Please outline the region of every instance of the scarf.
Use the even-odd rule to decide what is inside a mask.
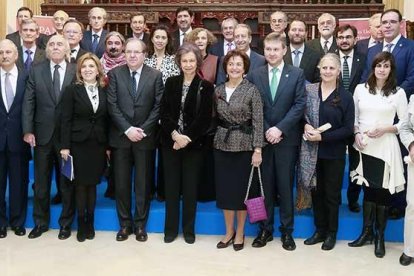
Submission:
[[[124,65],[126,64],[126,60],[125,55],[123,52],[119,57],[113,58],[111,57],[105,52],[102,57],[101,60],[102,65],[105,73],[106,74],[112,69],[119,66]]]

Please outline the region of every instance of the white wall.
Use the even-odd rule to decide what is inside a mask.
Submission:
[[[404,8],[403,15],[406,19],[410,21],[414,21],[414,8],[413,10],[412,6],[414,2],[414,1],[410,0],[405,0],[404,3]],[[411,9],[410,7],[411,5]]]
[[[16,31],[16,15],[18,8],[22,7],[23,5],[23,0],[7,0],[7,20],[6,18],[7,26],[6,33],[10,33]]]

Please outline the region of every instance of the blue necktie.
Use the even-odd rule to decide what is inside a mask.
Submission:
[[[385,45],[385,49],[384,50],[391,53],[392,46],[395,44],[392,43],[388,43],[390,44]]]
[[[27,57],[25,61],[24,66],[26,71],[29,71],[31,67],[31,65],[33,61],[31,56],[32,52],[32,51],[28,49],[24,52],[27,54]]]
[[[96,51],[98,44],[98,40],[99,36],[97,34],[93,34],[93,38],[94,36],[92,44],[92,49],[93,53],[96,53]]]
[[[293,52],[295,56],[294,57],[293,66],[298,67],[299,67],[300,63],[299,56],[301,52],[298,50],[294,50]]]

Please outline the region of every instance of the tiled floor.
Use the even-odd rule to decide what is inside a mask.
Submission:
[[[27,236],[19,238],[9,231],[7,238],[0,240],[0,276],[51,276],[112,275],[116,276],[155,275],[256,275],[264,276],[271,275],[295,276],[300,275],[316,275],[353,276],[362,275],[373,276],[388,275],[393,276],[414,275],[414,264],[403,268],[398,261],[402,251],[402,243],[386,243],[386,255],[383,259],[379,259],[374,256],[372,244],[361,248],[349,248],[344,241],[339,241],[333,251],[327,252],[321,250],[320,245],[310,246],[303,245],[303,240],[297,240],[297,249],[293,252],[288,252],[282,249],[280,242],[277,238],[262,249],[251,248],[252,238],[247,238],[244,250],[236,252],[230,247],[226,249],[219,250],[214,247],[221,237],[215,236],[198,236],[195,245],[187,245],[181,236],[174,242],[170,244],[163,244],[163,234],[149,234],[149,240],[145,243],[136,242],[134,235],[124,242],[115,242],[115,232],[97,232],[95,240],[82,243],[76,241],[76,232],[66,241],[57,240],[57,230],[51,230],[36,240],[28,240]]]

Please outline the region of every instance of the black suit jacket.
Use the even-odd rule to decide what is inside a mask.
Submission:
[[[138,95],[135,100],[132,94],[132,84],[130,71],[128,65],[124,65],[113,69],[108,73],[109,83],[107,91],[108,105],[108,109],[112,122],[110,129],[109,142],[112,147],[119,148],[123,148],[131,146],[131,142],[124,132],[132,126],[142,128],[147,136],[136,144],[140,149],[147,150],[154,149],[156,144],[155,137],[155,131],[159,115],[159,110],[160,102],[164,89],[161,72],[146,65],[143,66],[137,90]]]
[[[307,47],[308,46],[317,52],[318,52],[321,57],[326,54],[324,52],[324,51],[320,43],[320,39],[318,38],[316,38],[306,42]],[[337,53],[338,50],[335,37],[334,39],[333,37],[333,42],[331,46],[328,51],[328,53]]]
[[[370,38],[366,39],[365,39],[357,41],[355,48],[358,52],[364,55],[366,55],[368,51],[369,42]]]
[[[85,51],[93,53],[92,48],[92,42],[93,40],[92,35],[92,31],[86,31],[83,33],[83,37],[80,43],[80,47],[84,49]],[[104,30],[102,30],[101,36],[99,39],[99,41],[95,54],[98,58],[101,58],[104,53],[106,48],[105,41],[108,31]]]
[[[264,132],[275,125],[283,134],[283,139],[277,144],[281,146],[296,146],[300,145],[301,134],[303,133],[303,127],[301,122],[306,106],[305,81],[303,70],[293,66],[285,64],[282,71],[277,90],[276,95],[274,100],[272,100],[269,81],[268,65],[263,66],[249,73],[247,77],[249,81],[256,85],[261,94],[263,103],[264,113]]]
[[[365,55],[361,54],[354,50],[353,57],[352,66],[350,74],[350,83],[348,93],[349,91],[352,95],[353,94],[356,87],[360,82],[365,65]],[[342,84],[342,73],[340,80]]]
[[[173,45],[172,43],[174,49],[173,52],[176,52],[180,45],[180,36],[179,29],[178,29],[174,31],[171,35],[173,41]]]
[[[299,67],[303,69],[306,81],[313,83],[319,82],[320,78],[320,72],[318,66],[321,56],[320,58],[320,53],[305,45],[304,52],[301,59]],[[291,48],[287,46],[287,52],[284,57],[284,62],[287,64],[291,65],[293,64],[292,57]]]
[[[31,69],[25,92],[22,113],[23,134],[32,133],[35,135],[37,145],[45,145],[50,141],[54,134],[57,135],[58,141],[60,141],[60,119],[62,107],[61,100],[63,92],[67,86],[73,82],[76,76],[76,64],[67,63],[67,65],[59,99],[56,99],[53,89],[52,75],[50,67],[50,60],[44,62],[36,65]]]
[[[16,32],[6,35],[6,39],[8,39],[12,41],[16,46],[17,47],[21,47],[21,38],[18,30]],[[36,41],[36,45],[40,48],[42,49],[46,49],[46,47],[48,40],[48,36],[42,33],[39,33],[39,36]]]
[[[93,108],[85,87],[83,84],[74,84],[67,87],[64,92],[62,98],[61,138],[62,148],[69,149],[71,148],[71,141],[80,142],[87,140],[92,135],[94,135],[100,143],[107,143],[107,105],[106,94],[103,90],[103,88],[99,88],[99,105],[96,113],[93,112]]]
[[[34,57],[31,66],[32,67],[35,65],[46,61],[46,54],[45,50],[41,49],[42,48],[37,47],[35,52],[34,55]],[[18,47],[18,58],[16,62],[16,64],[18,68],[23,70],[24,68],[24,64],[25,60],[23,60],[24,56],[23,53],[23,49],[22,47]]]
[[[4,105],[5,101],[0,93],[0,151],[4,151],[8,150],[12,152],[28,152],[29,148],[28,144],[23,141],[22,124],[22,104],[24,96],[26,84],[27,76],[26,71],[18,69],[18,76],[16,86],[16,93],[12,104],[8,113]],[[0,90],[1,92],[2,87],[0,82]]]
[[[75,59],[71,59],[71,63],[75,63],[76,64],[80,57],[89,52],[84,50],[84,49],[81,48],[80,47],[78,51]]]

